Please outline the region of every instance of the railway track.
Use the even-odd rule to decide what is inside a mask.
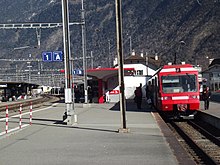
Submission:
[[[11,102],[5,102],[0,104],[0,136],[3,135],[10,133],[32,124],[32,112],[33,108],[35,110],[42,107],[43,106],[45,107],[49,106],[58,101],[60,101],[60,99],[61,98],[48,95],[43,95],[43,96],[35,98],[28,99]]]
[[[196,164],[206,164],[213,165],[220,164],[220,147],[219,130],[217,130],[211,126],[210,125],[199,122],[193,121],[170,121],[167,123],[176,136],[178,140],[191,156],[195,160]]]
[[[22,104],[23,111],[24,110],[29,110],[30,104],[31,102],[33,107],[33,108],[37,108],[44,105],[51,104],[49,103],[61,100],[57,97],[47,95],[43,95],[43,96],[37,98],[24,100],[18,101],[9,102],[5,102],[1,104],[0,105],[0,115],[2,114],[4,115],[5,113],[6,105],[8,106],[8,110],[12,112],[12,111],[15,112],[19,111],[20,104]]]

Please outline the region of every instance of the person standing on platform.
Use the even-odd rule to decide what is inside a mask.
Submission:
[[[202,96],[204,103],[204,109],[207,110],[209,109],[209,103],[211,95],[211,93],[208,86],[205,86],[203,90]]]
[[[148,101],[149,97],[149,86],[150,85],[146,84],[146,89],[145,87],[146,94],[146,98]]]
[[[151,84],[150,80],[147,85],[146,83],[146,94],[147,102],[150,108],[153,108],[153,90],[152,92],[153,86]]]
[[[140,109],[141,109],[142,99],[142,84],[140,84],[140,86],[136,88],[135,93],[134,91],[135,97],[135,101],[137,105],[137,108]]]

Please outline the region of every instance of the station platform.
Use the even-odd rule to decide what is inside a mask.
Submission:
[[[70,126],[62,124],[62,118],[65,108],[65,103],[54,103],[51,107],[42,109],[35,111],[33,108],[33,118],[32,125],[24,128],[16,132],[0,137],[0,165],[16,165],[14,164],[33,165],[51,165],[49,164],[58,165],[62,164],[71,165],[82,165],[86,164],[93,165],[147,165],[145,164],[154,165],[175,165],[179,164],[156,121],[152,112],[145,103],[141,110],[138,110],[135,103],[131,102],[127,104],[126,118],[127,127],[130,131],[127,133],[118,133],[118,129],[121,128],[121,114],[119,110],[119,105],[111,103],[107,104],[75,104],[75,114],[77,114],[77,123]],[[24,116],[23,118],[28,118]]]
[[[209,115],[219,119],[220,117],[220,93],[218,92],[214,93],[212,93],[210,101],[209,109],[207,110],[204,109],[204,101],[200,101],[200,111],[203,113],[205,113]]]
[[[211,102],[213,101],[210,102],[209,109],[207,110],[204,109],[204,103],[202,100],[200,103],[200,111],[203,111],[201,112],[206,113],[210,115],[214,116],[218,118],[220,118],[220,103],[216,102]]]
[[[210,101],[209,109],[207,110],[204,109],[204,103],[202,100],[200,103],[200,110],[198,114],[197,112],[196,118],[200,120],[202,120],[211,125],[217,128],[218,129],[220,129],[220,103],[216,101]]]

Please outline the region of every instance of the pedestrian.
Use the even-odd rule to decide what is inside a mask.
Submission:
[[[92,103],[93,99],[93,91],[91,86],[88,86],[88,97],[89,103]]]
[[[110,101],[109,90],[106,89],[105,95],[105,99],[106,103],[109,103]]]
[[[81,95],[78,87],[75,87],[74,91],[75,95],[75,103],[79,103],[80,101],[80,99]]]
[[[149,87],[147,83],[146,85],[146,89],[145,87],[146,94],[146,98],[148,101],[149,97]]]
[[[211,95],[211,93],[208,86],[205,86],[203,89],[202,97],[204,102],[204,109],[207,110],[209,109],[209,103]]]
[[[148,83],[146,85],[146,90],[145,88],[146,94],[147,103],[151,109],[153,106],[153,101],[152,103],[153,99],[153,96],[152,85],[150,81],[148,81]]]
[[[135,101],[137,105],[137,108],[140,109],[141,109],[142,99],[142,85],[141,83],[139,87],[136,87],[136,90],[134,91],[135,97]]]

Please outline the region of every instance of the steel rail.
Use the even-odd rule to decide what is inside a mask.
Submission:
[[[212,134],[208,131],[197,124],[193,121],[187,121],[188,123],[196,129],[198,130],[199,129],[201,133],[211,141],[217,145],[220,146],[220,139]]]
[[[207,164],[211,165],[215,165],[219,163],[212,159],[200,146],[199,146],[187,135],[188,134],[184,132],[175,122],[171,121],[170,123],[172,126],[176,131],[185,141],[193,150],[199,157],[201,160]]]

